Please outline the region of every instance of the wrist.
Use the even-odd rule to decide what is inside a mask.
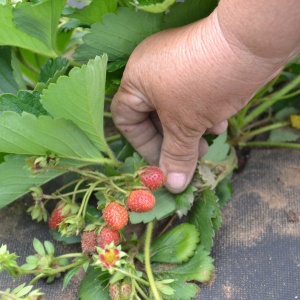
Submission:
[[[204,87],[218,89],[220,96],[226,101],[231,101],[236,110],[242,108],[251,98],[256,91],[279,73],[281,69],[281,65],[272,62],[267,59],[257,56],[238,44],[231,43],[224,32],[222,27],[219,22],[218,13],[217,8],[209,17],[192,24],[187,45],[191,45],[190,52],[191,61],[190,66],[195,69],[198,68],[197,72],[201,74],[201,69],[204,69],[208,72],[205,77],[206,82],[202,83]],[[206,92],[209,97],[211,90],[207,90]],[[203,68],[203,61],[207,66]]]

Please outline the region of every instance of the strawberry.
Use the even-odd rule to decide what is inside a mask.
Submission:
[[[112,300],[129,300],[132,292],[132,286],[128,283],[124,281],[122,282],[118,282],[109,285],[109,294]]]
[[[85,253],[90,253],[88,254],[94,253],[96,249],[95,248],[97,244],[96,243],[96,236],[95,231],[83,231],[83,232],[81,236],[81,244],[82,252]]]
[[[131,210],[138,213],[145,212],[152,210],[155,205],[155,198],[153,194],[150,191],[146,190],[135,190],[130,193],[130,194],[127,200],[127,207]]]
[[[141,179],[142,184],[151,190],[155,190],[158,189],[163,186],[166,181],[167,178],[166,177],[162,170],[157,167],[153,166],[149,166],[142,168],[139,173],[140,181]]]
[[[110,284],[109,287],[109,294],[111,299],[114,300],[120,300],[120,282],[115,282],[117,283]]]
[[[97,237],[97,245],[102,248],[104,249],[106,245],[112,243],[113,241],[115,245],[119,245],[118,244],[120,240],[120,233],[117,231],[112,229],[108,226],[104,226]]]
[[[65,203],[62,201],[60,201],[56,206],[54,210],[53,210],[49,219],[49,225],[50,229],[57,230],[58,230],[59,226],[59,225],[66,217],[62,212],[65,206]]]
[[[69,198],[66,198],[58,202],[51,215],[49,219],[49,225],[50,229],[57,230],[59,229],[59,224],[65,220],[68,217],[77,213],[79,209],[77,203],[73,203]]]
[[[116,202],[111,202],[103,211],[103,216],[106,223],[116,230],[120,230],[122,228],[127,224],[128,220],[128,212],[126,208],[122,205]]]
[[[121,284],[120,289],[121,299],[130,299],[130,298],[132,291],[132,285],[131,285],[128,283],[124,281]]]

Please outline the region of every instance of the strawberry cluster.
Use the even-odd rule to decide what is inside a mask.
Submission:
[[[104,222],[104,224],[90,230],[87,227],[83,232],[81,238],[81,245],[83,253],[91,254],[95,252],[97,247],[104,249],[106,245],[110,245],[112,242],[115,246],[119,244],[121,239],[120,230],[125,227],[129,219],[129,211],[140,213],[151,211],[155,205],[155,197],[151,192],[162,187],[166,181],[166,175],[157,167],[153,166],[149,166],[138,169],[137,176],[137,182],[130,192],[126,193],[124,201],[117,200],[115,201],[110,201],[102,211]],[[74,208],[74,204],[61,201],[57,205],[50,217],[49,222],[49,227],[54,230],[59,230],[60,227],[71,214],[74,214],[79,210]]]

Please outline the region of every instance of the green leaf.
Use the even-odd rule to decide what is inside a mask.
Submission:
[[[188,212],[191,208],[194,201],[194,194],[195,188],[191,185],[189,185],[182,193],[178,194],[175,196],[176,202],[176,211],[180,218],[181,217],[184,215],[187,215]]]
[[[166,265],[162,265],[161,270],[157,267],[155,271],[155,275],[159,277],[176,279],[180,281],[196,281],[204,283],[210,281],[212,277],[214,269],[213,260],[209,255],[209,252],[202,247],[204,246],[198,245],[194,255],[190,260],[182,264],[176,265],[175,267]],[[172,283],[170,285],[172,288]]]
[[[6,153],[1,153],[0,151],[0,165],[3,161],[4,163],[4,157],[8,154]]]
[[[170,8],[170,12],[166,14],[164,20],[165,21],[164,28],[170,28],[177,27],[186,25],[199,20],[208,16],[215,8],[218,4],[218,0],[186,0],[182,3],[178,2],[176,3]]]
[[[30,292],[32,290],[33,286],[31,285],[29,286],[27,286],[21,289],[16,295],[16,296],[20,298],[24,296]]]
[[[62,117],[73,122],[80,128],[81,128],[98,149],[104,152],[108,152],[108,147],[105,140],[103,125],[103,114],[105,94],[105,81],[107,57],[105,54],[104,56],[96,58],[80,68],[73,68],[68,77],[62,76],[59,78],[56,84],[51,84],[47,90],[44,90],[41,99],[42,104],[53,117]]]
[[[67,7],[63,12],[63,15],[69,18],[74,18],[79,20],[84,24],[92,25],[93,23],[100,22],[103,16],[108,13],[112,13],[116,11],[117,9],[117,5],[118,1],[116,0],[103,0],[101,1],[97,0],[93,0],[90,4],[80,9],[71,7]]]
[[[20,197],[28,193],[30,188],[34,186],[39,186],[57,177],[66,172],[65,170],[50,169],[46,172],[35,175],[30,171],[26,167],[26,160],[30,156],[16,155],[5,155],[5,162],[0,164],[0,208],[2,208]],[[59,159],[59,165],[68,167],[66,166],[80,167],[88,165],[88,163],[78,162],[73,160],[63,159]]]
[[[89,268],[87,273],[85,277],[81,282],[79,290],[79,300],[109,300],[111,299],[109,295],[108,289],[107,287],[103,288],[102,283],[104,282],[99,279],[100,274],[101,276],[101,274],[105,273],[99,269]]]
[[[142,222],[147,223],[154,220],[154,219],[159,220],[160,220],[172,214],[176,211],[176,204],[175,195],[167,191],[167,190],[163,188],[153,192],[154,196],[155,196],[156,202],[155,206],[151,211],[143,213],[140,213],[130,212],[130,222],[133,224],[141,223]]]
[[[182,223],[172,229],[161,236],[153,240],[150,251],[151,255],[151,262],[173,263],[177,264],[186,261],[193,255],[199,241],[199,234],[195,226],[187,223]]]
[[[43,115],[48,115],[47,111],[44,109],[40,102],[40,93],[33,91],[18,91],[20,92],[16,96],[12,94],[2,94],[0,97],[0,113],[6,111],[13,111],[19,114],[23,112],[27,112],[32,114],[38,117],[38,116]]]
[[[220,162],[226,160],[230,147],[228,143],[227,142],[227,132],[224,132],[224,133],[220,135],[215,139],[214,138],[213,144],[209,147],[208,151],[202,158],[205,160],[217,162]]]
[[[50,230],[50,234],[51,233],[54,240],[61,242],[64,244],[73,244],[80,243],[81,239],[82,238],[78,235],[79,236],[62,236],[59,231],[54,230]]]
[[[39,260],[40,259],[36,256],[32,256],[34,255],[26,257],[26,263],[31,264],[36,264],[37,267]]]
[[[107,68],[107,72],[113,72],[124,67],[126,65],[127,61],[128,60],[117,60],[119,61],[115,61],[108,64]]]
[[[41,68],[41,72],[38,78],[39,83],[40,82],[47,83],[48,80],[54,77],[57,72],[67,68],[69,64],[68,60],[65,58],[59,57],[54,59],[50,58]]]
[[[213,190],[207,190],[209,189],[203,191],[199,197],[195,202],[189,216],[188,222],[196,226],[200,234],[200,244],[204,246],[209,252],[213,244],[213,240],[215,233],[215,231],[219,225],[221,221],[221,213],[218,202],[218,199]]]
[[[16,51],[15,50],[12,54],[11,64],[13,71],[13,76],[18,86],[18,90],[26,90],[27,88],[25,81],[25,74],[22,74],[22,72],[19,60],[17,57]]]
[[[12,63],[11,48],[9,47],[0,47],[0,67],[1,65],[0,72],[0,94],[4,93],[8,93],[17,94],[18,90],[18,85],[14,78],[13,73]]]
[[[134,152],[132,155],[132,156],[126,158],[123,166],[120,168],[121,172],[125,173],[129,173],[133,174],[140,168],[145,165],[145,164],[142,158],[138,153]],[[131,145],[129,149],[127,148],[129,151],[124,150],[128,154],[130,154],[131,153]]]
[[[138,44],[147,37],[161,30],[162,22],[162,14],[153,14],[145,12],[132,10],[124,7],[120,7],[115,14],[108,14],[103,17],[102,22],[93,24],[91,28],[91,33],[86,34],[83,38],[84,44],[77,47],[73,56],[75,60],[86,61],[98,55],[101,55],[107,52],[109,61],[122,60],[127,59]]]
[[[89,205],[87,205],[85,219],[86,224],[92,224],[96,222],[99,222],[99,220],[101,216],[101,214],[99,210],[93,206]]]
[[[268,141],[275,142],[293,142],[297,141],[300,137],[300,131],[296,129],[289,127],[283,127],[285,128],[280,128],[272,130],[269,136]]]
[[[10,5],[6,5],[4,6],[0,5],[0,45],[7,45],[19,47],[23,48],[28,49],[36,53],[39,53],[50,56],[56,56],[52,49],[50,49],[41,41],[35,37],[29,35],[23,31],[17,28],[15,23],[13,19],[13,10],[14,8]],[[36,27],[31,25],[34,29]]]
[[[65,58],[57,57],[59,58],[54,59],[50,58],[41,68],[41,72],[38,78],[39,82],[35,88],[35,91],[39,91],[40,93],[52,83],[56,82],[60,76],[64,75],[69,65],[69,61]]]
[[[49,241],[45,241],[44,244],[45,248],[47,251],[49,255],[54,255],[55,251],[54,245],[50,242]]]
[[[163,1],[151,1],[155,3],[151,3],[150,5],[148,0],[146,4],[147,5],[143,5],[143,1],[137,2],[133,2],[133,4],[137,9],[142,10],[153,13],[159,13],[164,12],[177,1],[175,0],[165,0]]]
[[[33,85],[37,83],[40,70],[43,65],[48,59],[49,58],[45,56],[26,49],[18,48],[18,57],[19,55],[18,63],[20,67],[22,73],[25,78],[30,82],[32,82]],[[26,89],[28,88],[23,88]]]
[[[230,200],[232,196],[232,187],[231,180],[227,177],[220,182],[218,184],[216,187],[216,194],[219,199],[219,204],[220,206],[224,206]]]
[[[16,27],[24,32],[26,32],[29,36],[34,37],[45,44],[48,49],[56,49],[56,33],[62,10],[66,4],[66,0],[46,0],[48,1],[43,1],[37,4],[33,4],[28,2],[19,3],[14,10],[14,20]]]
[[[13,293],[17,293],[25,287],[26,283],[24,283],[16,287],[13,291]]]
[[[172,296],[172,300],[190,300],[195,299],[196,295],[198,294],[200,289],[199,288],[196,284],[192,283],[187,283],[183,281],[176,280],[168,285],[174,290],[174,294]]]
[[[98,150],[90,141],[82,131],[73,123],[64,119],[53,119],[47,116],[41,116],[37,118],[33,115],[24,112],[21,116],[14,112],[4,112],[0,117],[0,152],[20,154],[46,155],[50,153],[54,153],[59,157],[63,157],[98,163],[106,161]]]
[[[81,266],[78,266],[74,268],[67,272],[64,276],[63,285],[63,289],[65,289],[73,277],[81,268]]]
[[[44,256],[46,254],[45,251],[43,244],[37,239],[35,237],[33,241],[33,246],[35,250],[39,255]]]

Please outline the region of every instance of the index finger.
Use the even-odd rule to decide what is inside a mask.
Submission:
[[[154,124],[151,120],[150,115],[155,109],[147,104],[143,99],[143,96],[134,95],[126,91],[119,90],[115,95],[112,102],[111,109],[113,120],[116,126],[138,153],[151,165],[158,165],[162,140],[162,136]]]

